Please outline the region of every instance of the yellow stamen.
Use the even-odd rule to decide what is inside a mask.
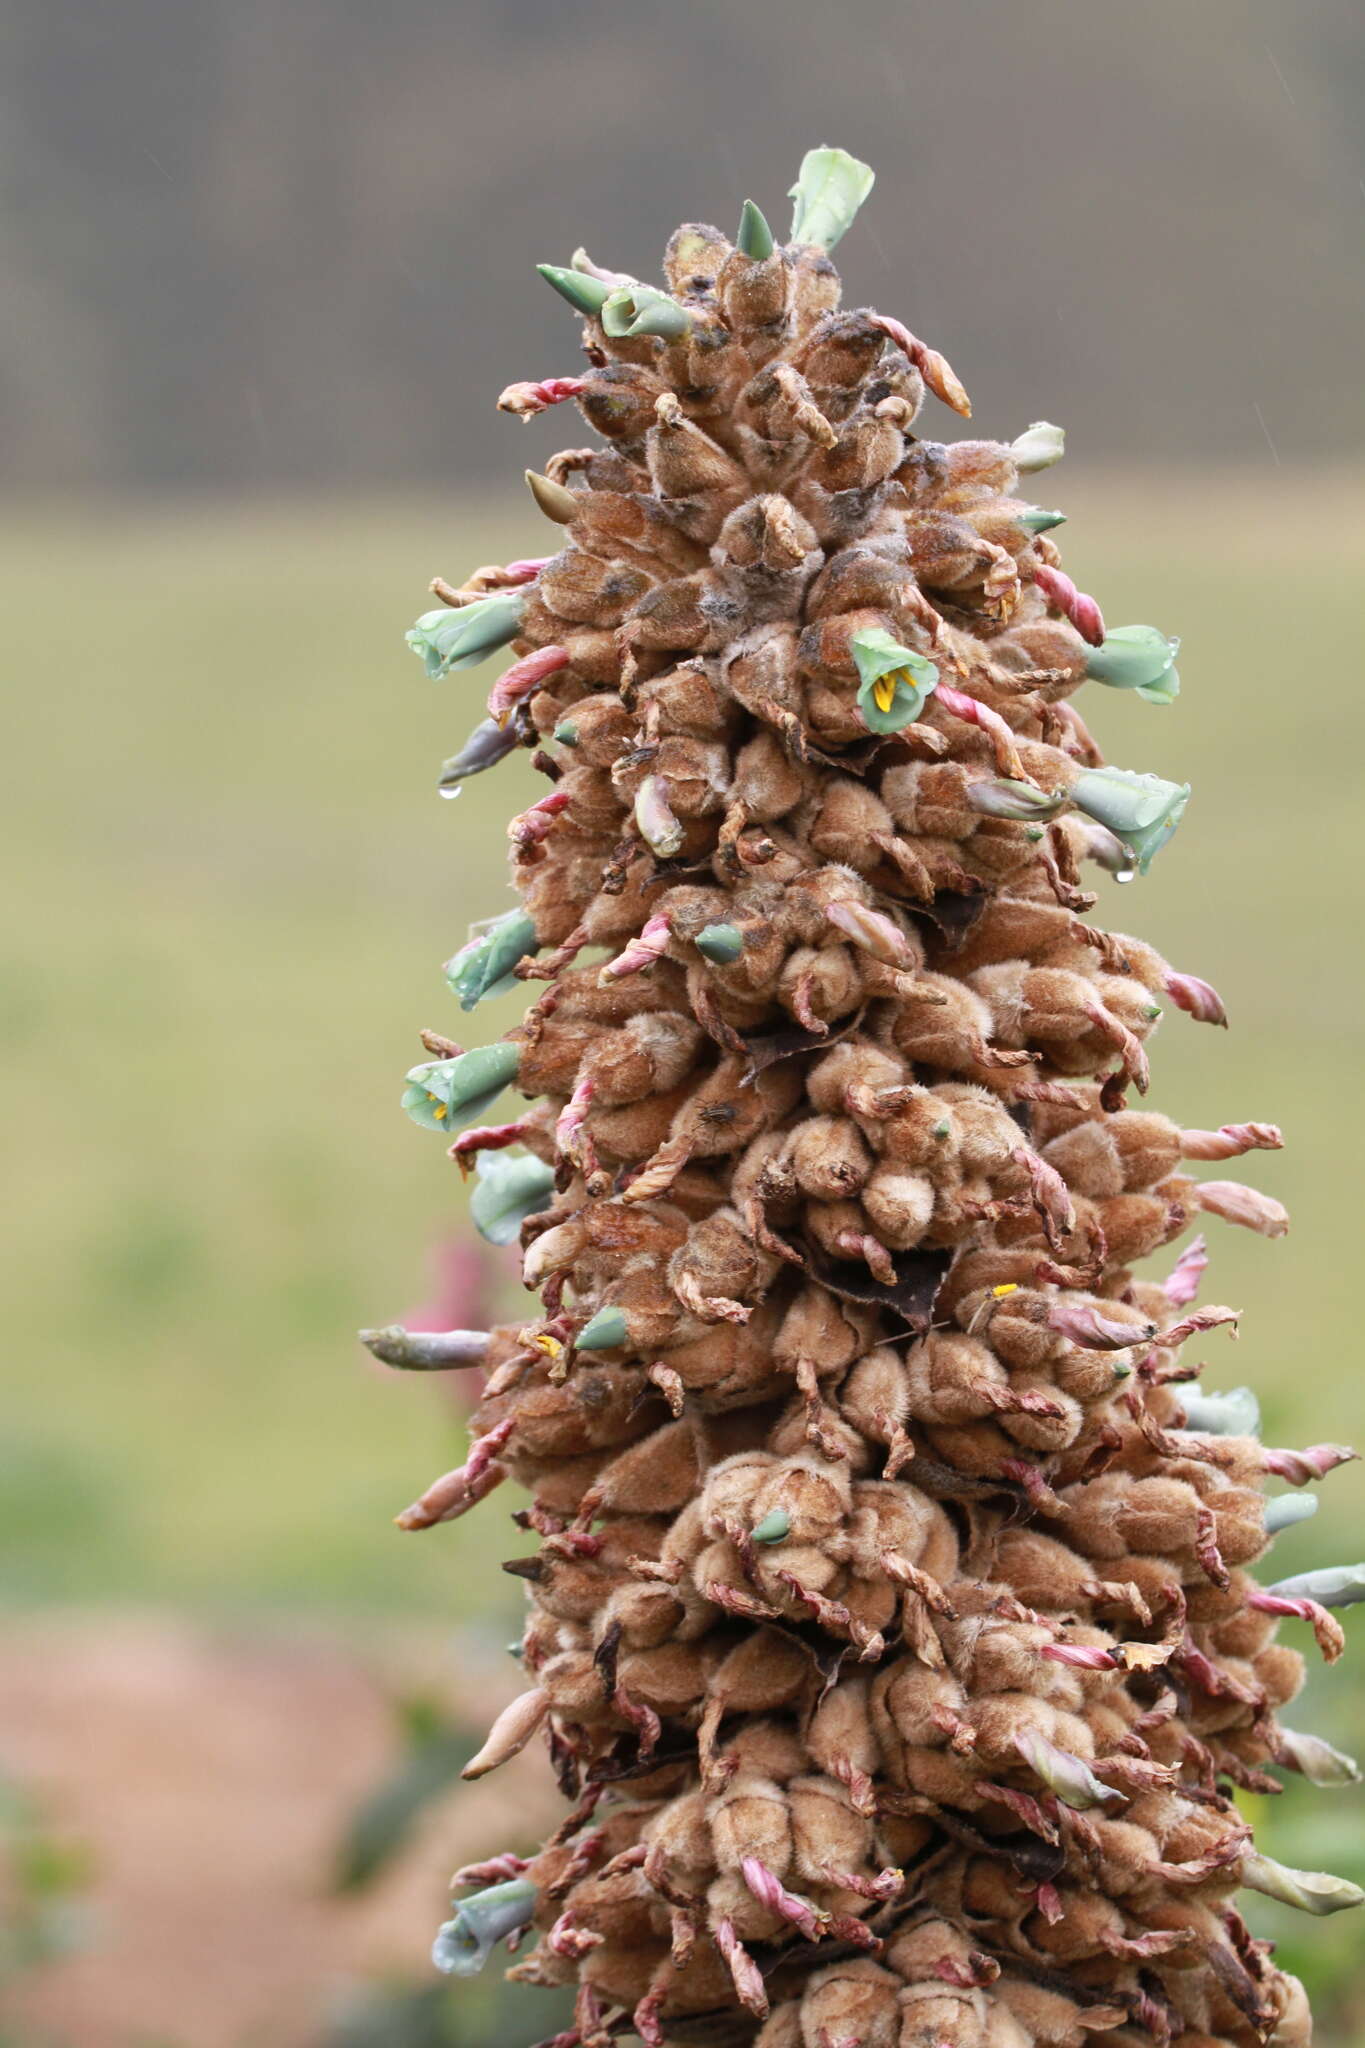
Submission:
[[[433,1105],[432,1115],[438,1120],[443,1119],[449,1114],[447,1105],[434,1096],[429,1095],[428,1099]]]
[[[873,694],[875,704],[882,713],[890,712],[894,702],[896,684],[899,679],[900,672],[892,671],[878,678],[874,683]]]
[[[518,1341],[539,1351],[552,1360],[557,1359],[563,1351],[563,1343],[547,1332],[528,1328],[518,1332]]]
[[[994,1298],[1001,1298],[1009,1295],[1018,1290],[1018,1283],[1005,1283],[993,1287],[991,1291]]]

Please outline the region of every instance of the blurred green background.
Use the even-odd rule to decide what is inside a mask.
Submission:
[[[7,2043],[112,2048],[311,2048],[345,2006],[355,2048],[531,2040],[554,2024],[428,1996],[403,2022],[360,1988],[376,1974],[419,1985],[449,1865],[535,1835],[548,1794],[534,1773],[443,1805],[376,1906],[325,1900],[349,1811],[433,1724],[452,1743],[509,1687],[505,1502],[423,1537],[400,1537],[391,1516],[462,1452],[459,1403],[446,1387],[385,1373],[351,1334],[429,1299],[442,1251],[465,1232],[465,1195],[442,1147],[396,1107],[419,1027],[494,1037],[518,1005],[460,1015],[439,971],[470,925],[507,904],[504,825],[533,787],[515,760],[440,803],[435,771],[479,716],[490,669],[432,686],[400,641],[430,578],[551,545],[515,475],[583,431],[567,417],[522,430],[491,411],[506,378],[573,369],[573,327],[536,294],[529,264],[573,247],[642,267],[680,213],[731,217],[748,188],[775,214],[802,147],[828,138],[871,157],[881,182],[847,250],[851,297],[876,297],[951,355],[992,435],[1046,412],[1073,427],[1072,452],[1043,494],[1066,510],[1065,564],[1115,623],[1146,619],[1182,636],[1183,697],[1167,711],[1095,688],[1084,709],[1111,760],[1194,783],[1186,822],[1145,882],[1104,888],[1099,915],[1220,988],[1233,1022],[1225,1035],[1171,1013],[1154,1043],[1154,1101],[1187,1123],[1278,1120],[1288,1143],[1245,1173],[1290,1205],[1293,1233],[1272,1244],[1213,1221],[1208,1297],[1246,1309],[1242,1340],[1206,1339],[1207,1384],[1257,1386],[1273,1443],[1365,1439],[1354,1288],[1358,1246],[1364,489],[1359,453],[1359,136],[1365,32],[1348,6],[1304,0],[1290,41],[1273,6],[1095,10],[1075,0],[969,4],[932,16],[852,0],[838,22],[773,1],[676,17],[602,0],[566,16],[427,7],[238,6],[41,9],[17,0],[4,18],[0,376],[18,427],[0,537],[11,733],[4,770],[9,968],[0,997],[12,1197],[4,1239],[11,1392],[0,1460],[0,1764],[51,1819],[19,1828],[40,1884],[89,1895],[71,1959],[24,1971]],[[1327,2048],[1365,2039],[1359,1926],[1256,1913],[1316,1990]],[[1365,1799],[1295,1787],[1256,1820],[1282,1859],[1365,1878]],[[1327,1480],[1318,1517],[1277,1539],[1276,1574],[1365,1555],[1356,1466]],[[1349,1749],[1365,1747],[1365,1652],[1357,1642],[1293,1715]],[[489,1252],[486,1281],[516,1310],[511,1256]]]

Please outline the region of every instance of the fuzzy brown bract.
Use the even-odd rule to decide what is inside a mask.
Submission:
[[[1184,1130],[1145,1104],[1151,1036],[1169,1008],[1221,1023],[1217,993],[1137,940],[1096,926],[1082,865],[1143,870],[1178,821],[1187,790],[1108,766],[1071,700],[1087,676],[1170,700],[1174,643],[1146,626],[1114,632],[1065,573],[1028,479],[1060,454],[1060,432],[1039,422],[1012,443],[928,438],[924,405],[971,410],[950,365],[894,317],[843,307],[829,251],[872,179],[840,151],[807,158],[787,247],[748,206],[737,243],[704,225],[674,235],[662,290],[578,259],[544,275],[583,317],[584,373],[511,386],[501,402],[519,417],[574,402],[608,451],[565,450],[531,484],[560,544],[553,556],[477,571],[409,636],[436,675],[510,639],[513,663],[492,690],[489,727],[532,749],[550,790],[510,828],[521,918],[500,921],[453,963],[466,1006],[514,972],[535,1000],[506,1041],[413,1069],[406,1106],[480,1177],[474,1213],[501,1242],[520,1227],[525,1282],[541,1300],[522,1323],[447,1346],[487,1374],[469,1457],[401,1518],[415,1528],[459,1515],[508,1477],[526,1491],[524,1691],[497,1721],[470,1775],[544,1740],[571,1810],[545,1849],[480,1865],[436,1949],[454,1971],[535,1930],[515,1977],[576,1987],[570,2048],[617,2038],[778,2048],[1083,2048],[1091,2040],[1211,2048],[1308,2042],[1307,2005],[1235,1904],[1248,1883],[1321,1911],[1355,1901],[1354,1887],[1262,1858],[1231,1795],[1279,1790],[1272,1766],[1341,1784],[1355,1767],[1277,1721],[1304,1668],[1274,1631],[1288,1618],[1336,1657],[1341,1573],[1274,1590],[1262,1560],[1282,1515],[1265,1482],[1315,1483],[1349,1452],[1263,1448],[1244,1396],[1194,1388],[1185,1346],[1237,1314],[1196,1304],[1204,1240],[1189,1243],[1164,1281],[1131,1270],[1206,1214],[1278,1236],[1284,1211],[1250,1187],[1182,1171],[1280,1144],[1268,1123]],[[478,1122],[508,1080],[532,1103],[514,1122]]]

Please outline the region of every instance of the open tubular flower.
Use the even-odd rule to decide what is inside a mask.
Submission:
[[[1240,2048],[1307,2042],[1305,1994],[1240,1918],[1248,1889],[1317,1915],[1360,1903],[1353,1883],[1266,1858],[1234,1795],[1356,1784],[1353,1760],[1278,1718],[1302,1680],[1301,1643],[1336,1659],[1365,1568],[1325,1563],[1275,1582],[1266,1551],[1344,1472],[1347,1447],[1263,1445],[1254,1393],[1221,1380],[1207,1333],[1236,1327],[1239,1311],[1203,1300],[1211,1234],[1242,1226],[1269,1259],[1288,1212],[1255,1186],[1199,1173],[1280,1146],[1280,1131],[1231,1101],[1182,1124],[1147,1106],[1151,1032],[1226,1021],[1212,984],[1095,920],[1091,881],[1146,870],[1181,818],[1187,786],[1109,766],[1071,699],[1088,682],[1172,702],[1176,642],[1146,625],[1114,628],[1060,565],[1053,514],[1019,484],[1061,458],[1062,430],[1038,421],[1013,441],[932,439],[917,417],[929,398],[970,410],[946,359],[896,313],[844,308],[830,254],[872,188],[868,167],[828,147],[804,160],[786,246],[748,202],[735,241],[704,223],[677,229],[655,286],[576,257],[541,273],[581,318],[586,367],[508,386],[513,417],[572,404],[605,446],[565,448],[529,480],[560,551],[472,576],[412,637],[433,675],[513,644],[482,725],[446,770],[452,783],[524,748],[549,792],[509,805],[515,909],[483,926],[446,969],[464,1009],[527,978],[535,997],[504,1039],[463,1052],[430,1030],[403,1104],[443,1145],[476,1230],[518,1253],[533,1305],[490,1331],[366,1331],[374,1355],[405,1371],[473,1364],[486,1376],[466,1459],[419,1490],[397,1526],[434,1533],[515,1481],[521,1682],[464,1771],[473,1780],[544,1743],[569,1804],[562,1826],[529,1858],[494,1843],[436,1942],[438,1968],[468,1974],[502,1942],[525,1945],[513,1975],[575,1991],[567,2048],[632,2036],[655,2048],[1082,2048],[1086,2039]],[[499,1122],[483,1116],[505,1088],[522,1098]]]

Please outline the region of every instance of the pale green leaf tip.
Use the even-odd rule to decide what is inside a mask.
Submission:
[[[871,190],[876,175],[871,168],[841,149],[823,146],[807,152],[790,195],[794,201],[791,242],[812,245],[827,251],[833,249],[852,223]]]

